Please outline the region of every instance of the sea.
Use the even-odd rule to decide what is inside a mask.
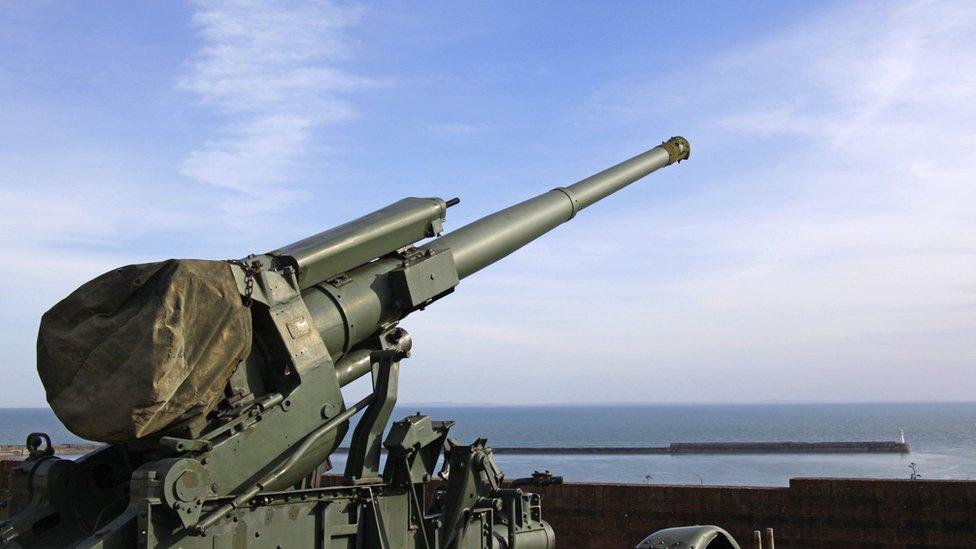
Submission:
[[[844,477],[909,478],[913,471],[924,479],[976,479],[976,402],[965,403],[778,404],[719,404],[543,406],[465,406],[423,405],[397,406],[394,420],[420,411],[436,420],[454,420],[451,436],[466,444],[484,436],[492,446],[661,446],[676,442],[793,441],[865,441],[898,440],[902,432],[911,446],[910,454],[623,455],[496,455],[496,460],[508,478],[526,476],[537,470],[548,470],[570,481],[627,483],[786,486],[793,477]],[[30,431],[46,431],[56,444],[82,441],[64,428],[50,410],[38,408],[0,409],[0,444],[19,444]],[[341,471],[345,456],[337,454],[333,457],[333,466]]]

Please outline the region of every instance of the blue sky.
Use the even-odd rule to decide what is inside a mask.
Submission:
[[[965,2],[798,3],[520,3],[400,2],[362,5],[300,2],[94,3],[0,1],[0,248],[4,283],[0,289],[0,368],[4,406],[43,405],[33,359],[39,315],[78,285],[116,265],[175,257],[228,258],[263,252],[408,196],[461,196],[462,205],[450,211],[449,228],[618,162],[678,133],[691,139],[693,157],[599,204],[536,244],[463,282],[455,294],[403,323],[417,341],[400,389],[402,401],[493,403],[581,402],[970,400],[976,389],[976,154],[976,8]]]

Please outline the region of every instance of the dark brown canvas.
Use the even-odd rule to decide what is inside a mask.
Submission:
[[[119,442],[147,436],[183,416],[209,410],[238,363],[249,354],[251,339],[251,315],[243,304],[229,264],[221,261],[174,260],[121,267],[86,283],[47,312],[41,319],[37,350],[38,370],[51,406],[66,427],[82,438],[106,442]]]

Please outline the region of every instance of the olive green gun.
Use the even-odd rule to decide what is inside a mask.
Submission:
[[[555,534],[541,516],[541,497],[507,485],[483,439],[465,446],[447,436],[452,423],[417,415],[387,425],[396,400],[399,367],[411,350],[411,336],[397,323],[452,293],[461,281],[576,216],[583,209],[660,168],[688,158],[691,149],[685,139],[677,136],[650,150],[570,186],[557,188],[441,236],[448,208],[458,199],[406,198],[353,221],[273,251],[230,262],[183,260],[122,268],[95,279],[46,314],[39,339],[39,368],[55,413],[78,434],[110,443],[76,460],[55,458],[46,435],[33,433],[28,440],[29,458],[13,473],[9,519],[0,524],[0,546],[171,547],[490,547],[553,548]],[[320,481],[354,416],[361,413],[349,443],[341,485],[324,487]],[[358,402],[345,402],[341,387],[371,374],[373,392]],[[150,347],[134,345],[138,335],[125,332],[144,320]],[[88,344],[98,347],[82,365],[69,355]],[[126,370],[114,354],[103,352],[108,341],[126,355]],[[127,310],[135,311],[107,331],[103,323]],[[149,403],[129,405],[145,389]],[[96,357],[107,370],[88,371]],[[145,387],[132,380],[139,376],[152,379]],[[104,408],[89,404],[100,395]]]

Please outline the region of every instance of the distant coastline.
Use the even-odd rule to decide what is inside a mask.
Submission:
[[[421,411],[436,420],[452,420],[451,436],[465,444],[485,436],[501,468],[512,478],[530,475],[534,470],[549,470],[576,482],[703,482],[707,484],[784,486],[794,477],[841,477],[908,478],[912,462],[926,479],[976,479],[976,440],[972,435],[972,425],[976,425],[976,403],[913,403],[891,404],[752,404],[744,405],[644,404],[508,406],[462,406],[399,404],[393,412],[394,420]],[[758,443],[855,441],[899,441],[902,428],[912,453],[775,453],[629,454],[612,453],[534,454],[504,453],[507,448],[642,448],[667,446],[673,441],[731,443],[751,440]],[[71,444],[58,449],[58,455],[79,455],[87,442],[66,430],[49,408],[0,408],[0,443],[21,454],[27,433],[46,432],[54,444]],[[332,462],[340,471],[347,455],[337,453]],[[348,445],[348,433],[341,446]]]
[[[712,406],[826,406],[921,405],[959,405],[976,404],[975,400],[881,400],[859,401],[776,400],[760,401],[716,401],[644,402],[617,401],[605,402],[567,402],[533,403],[464,402],[436,401],[424,403],[410,402],[397,403],[398,408],[538,408],[564,407],[573,408],[628,407],[676,407],[689,406],[693,407]],[[26,406],[0,406],[0,410],[51,410],[46,404]]]
[[[55,456],[76,456],[85,454],[104,445],[100,443],[66,443],[64,444],[54,444]],[[24,445],[0,445],[0,460],[13,460],[24,459],[29,455]]]

